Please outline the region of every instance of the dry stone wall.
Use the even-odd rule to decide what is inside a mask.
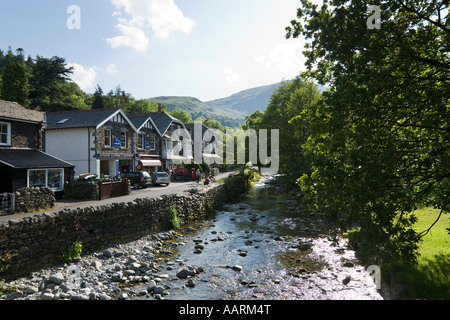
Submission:
[[[22,188],[18,190],[14,193],[14,212],[21,213],[33,212],[37,210],[43,209],[47,209],[53,207],[56,201],[54,192],[52,189],[45,187],[32,187],[30,188]]]
[[[192,220],[201,219],[208,215],[217,206],[231,199],[235,198],[244,191],[242,181],[233,186],[222,184],[214,185],[203,191],[197,191],[193,190],[187,193],[156,198],[149,198],[137,199],[131,202],[75,209],[67,209],[54,213],[41,213],[32,217],[18,218],[0,224],[0,279],[11,280],[15,278],[28,275],[30,272],[62,262],[62,253],[72,244],[76,241],[81,241],[83,246],[83,253],[91,252],[118,243],[124,243],[137,240],[149,234],[170,229],[169,217],[171,209],[175,207],[181,224],[185,224]]]

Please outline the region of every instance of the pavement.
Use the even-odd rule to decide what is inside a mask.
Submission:
[[[173,182],[168,186],[150,186],[144,189],[132,189],[130,195],[111,198],[103,200],[91,201],[77,201],[57,200],[53,208],[45,211],[27,213],[12,215],[0,215],[0,222],[4,221],[5,222],[11,220],[19,220],[37,215],[41,215],[45,213],[49,213],[58,212],[64,209],[73,209],[91,207],[96,207],[109,204],[127,202],[131,202],[136,199],[141,198],[153,198],[160,197],[164,195],[172,195],[181,194],[189,190],[199,188],[203,189],[208,187],[203,185],[203,182],[197,183],[195,180],[190,182]],[[228,177],[232,172],[225,172],[214,177],[218,180]]]

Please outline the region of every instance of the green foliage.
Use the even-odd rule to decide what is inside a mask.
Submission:
[[[10,294],[16,290],[17,288],[13,285],[5,283],[3,280],[0,280],[0,295],[5,294]]]
[[[180,229],[180,222],[178,216],[177,209],[173,208],[171,208],[170,212],[169,221],[170,227],[173,229]]]
[[[175,109],[170,113],[171,115],[172,116],[180,120],[181,121],[186,124],[193,123],[192,116],[185,111],[180,109]]]
[[[233,127],[238,127],[243,124],[243,119],[245,115],[239,111],[228,108],[223,108],[213,107],[195,98],[189,97],[173,97],[160,97],[152,98],[152,101],[161,103],[167,107],[172,112],[178,109],[184,111],[190,115],[192,119],[202,118],[206,119],[210,118],[218,121],[222,126]]]
[[[68,264],[72,263],[74,259],[80,257],[82,253],[82,243],[81,241],[77,241],[70,245],[68,249],[62,253],[62,258],[64,263]]]
[[[19,63],[10,61],[5,67],[3,73],[1,84],[1,94],[0,96],[2,100],[11,101],[17,102],[23,106],[27,106],[30,102],[28,98],[29,96],[29,91],[28,78],[26,74],[24,65]]]
[[[242,129],[278,129],[279,133],[280,173],[287,174],[292,180],[297,178],[305,173],[309,173],[309,166],[303,150],[302,144],[306,142],[309,136],[309,123],[301,123],[296,117],[314,106],[320,98],[320,93],[316,85],[298,77],[292,81],[283,82],[281,86],[274,92],[267,108],[264,112],[258,110],[246,118],[246,124]],[[267,145],[270,146],[270,139]]]
[[[258,167],[250,167],[245,170],[244,176],[247,182],[248,183],[247,188],[252,188],[261,178],[261,174],[260,176]]]
[[[443,19],[444,2],[411,1],[405,4],[394,1],[379,1],[383,21],[380,29],[368,29],[366,25],[368,1],[334,1],[331,8],[326,1],[322,8],[303,0],[296,19],[287,30],[287,37],[305,36],[309,41],[306,52],[308,71],[302,76],[313,78],[321,84],[330,84],[330,89],[323,93],[323,99],[300,113],[294,121],[299,125],[308,127],[309,137],[302,145],[305,158],[309,160],[310,171],[301,175],[298,182],[309,205],[328,212],[340,211],[344,225],[358,224],[359,231],[351,234],[352,239],[371,263],[385,264],[394,263],[416,263],[420,236],[412,227],[416,220],[413,210],[425,202],[446,212],[450,211],[450,174],[450,137],[448,126],[450,115],[450,65],[448,53],[448,30]]]

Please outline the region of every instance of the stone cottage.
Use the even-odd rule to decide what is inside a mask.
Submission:
[[[68,162],[44,152],[45,147],[44,138],[44,129],[46,125],[45,117],[45,113],[27,109],[14,102],[0,100],[0,193],[7,192],[11,193],[26,187],[47,187],[56,192],[61,192],[64,188],[64,182],[69,181],[73,179],[73,171],[74,165]]]

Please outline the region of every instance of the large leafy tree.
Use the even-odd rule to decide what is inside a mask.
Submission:
[[[305,37],[308,42],[304,53],[307,58],[308,71],[305,75],[330,86],[319,105],[302,113],[298,120],[310,126],[311,136],[305,147],[314,164],[312,173],[301,177],[300,183],[307,200],[325,210],[342,212],[345,222],[358,224],[358,230],[352,233],[352,240],[358,244],[364,257],[375,263],[396,261],[414,262],[420,235],[411,228],[415,220],[414,209],[425,203],[440,208],[442,213],[450,211],[450,103],[450,30],[447,1],[345,1],[341,0],[325,1],[321,7],[302,0],[302,7],[298,9],[298,17],[287,29],[287,37]],[[367,23],[373,13],[367,11],[370,5],[377,5],[381,14],[381,28],[369,28]]]
[[[32,69],[32,75],[30,79],[30,93],[31,107],[38,107],[45,111],[56,111],[62,109],[60,105],[62,100],[66,99],[69,87],[68,89],[66,85],[68,80],[70,80],[69,76],[73,73],[73,68],[66,65],[65,60],[66,59],[55,56],[49,59],[38,55],[33,62]]]
[[[268,107],[264,112],[257,110],[251,115],[246,118],[246,124],[242,127],[245,129],[279,129],[279,168],[280,172],[287,175],[289,182],[297,178],[301,175],[308,172],[310,167],[304,153],[303,145],[307,140],[309,136],[309,125],[305,123],[300,123],[297,118],[298,115],[316,105],[320,98],[320,94],[316,85],[297,76],[294,80],[285,82],[272,94]],[[269,150],[271,145],[271,137],[269,136],[267,143]]]
[[[14,62],[10,62],[4,67],[3,74],[1,84],[1,99],[9,101],[13,101],[18,103],[26,107],[30,102],[28,98],[29,96],[29,89],[28,78],[26,74],[24,65],[19,63]]]

